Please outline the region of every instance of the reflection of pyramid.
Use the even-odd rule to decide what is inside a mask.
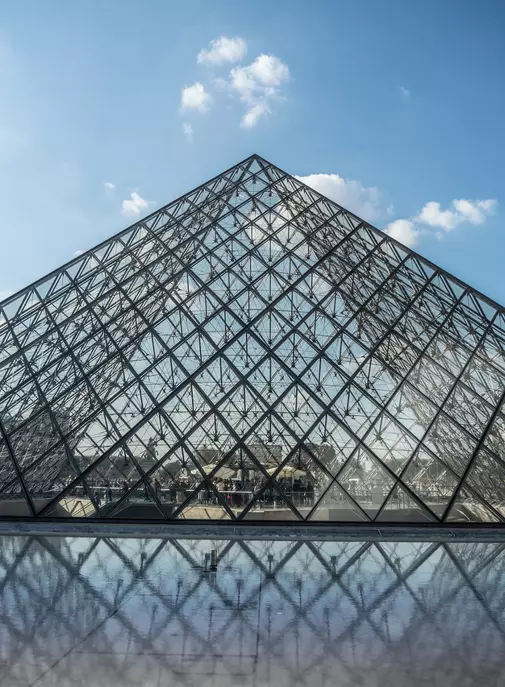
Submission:
[[[2,685],[81,687],[96,685],[195,687],[333,687],[401,687],[503,685],[505,641],[505,553],[503,543],[313,541],[138,539],[9,536],[0,538],[0,577],[2,588],[0,619]],[[218,572],[208,572],[205,562],[212,548],[217,552]]]
[[[500,411],[505,393],[505,312],[499,306],[257,156],[253,156],[0,304],[0,514],[68,517],[299,520],[406,522],[503,522],[505,518],[505,418]]]

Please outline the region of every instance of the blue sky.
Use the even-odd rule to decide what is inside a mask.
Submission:
[[[183,3],[148,0],[20,0],[0,7],[0,293],[14,291],[72,258],[76,250],[84,250],[256,151],[292,174],[310,178],[306,180],[498,301],[505,302],[503,214],[505,210],[503,158],[504,132],[505,5],[497,0],[391,1],[284,1],[251,3],[189,0]]]

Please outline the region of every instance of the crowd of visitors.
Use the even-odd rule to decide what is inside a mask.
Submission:
[[[260,502],[264,504],[274,504],[281,498],[280,493],[287,495],[293,504],[310,506],[314,500],[314,485],[310,479],[277,479],[274,486],[266,483],[268,478],[250,470],[249,476],[243,479],[236,478],[212,478],[213,487],[205,483],[201,488],[202,477],[194,475],[179,476],[175,478],[154,478],[149,483],[117,478],[109,480],[94,480],[88,483],[96,505],[100,507],[118,500],[130,493],[133,499],[151,501],[157,499],[165,503],[181,503],[197,490],[197,499],[200,504],[217,505],[220,499],[225,499],[232,508],[242,508],[260,491]],[[82,486],[78,486],[73,490],[72,495],[79,497],[86,496]],[[132,489],[139,482],[136,488]]]

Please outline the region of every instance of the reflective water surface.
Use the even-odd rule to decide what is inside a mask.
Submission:
[[[0,684],[7,686],[167,686],[171,685],[228,687],[280,685],[391,687],[505,685],[505,544],[475,543],[436,543],[229,541],[43,537],[3,537],[0,543]],[[211,569],[215,550],[216,570]]]

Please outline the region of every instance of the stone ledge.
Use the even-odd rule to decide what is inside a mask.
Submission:
[[[288,523],[281,525],[276,523],[260,525],[222,522],[218,524],[206,523],[125,523],[73,522],[0,520],[0,536],[16,535],[21,536],[65,536],[194,539],[213,539],[284,540],[341,541],[345,540],[364,541],[472,541],[500,542],[505,541],[505,526],[458,526],[382,525],[378,527],[370,526],[348,525],[306,526]]]

